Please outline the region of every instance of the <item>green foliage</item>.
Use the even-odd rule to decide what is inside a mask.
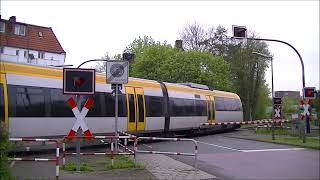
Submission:
[[[89,166],[89,165],[85,163],[81,163],[80,166],[80,171],[85,172],[89,172],[93,171],[93,168]],[[76,171],[76,163],[72,162],[68,163],[65,165],[65,166],[64,170],[71,171]]]
[[[282,98],[282,112],[284,116],[284,118],[290,118],[289,115],[298,111],[297,107],[299,104],[299,99],[288,97],[290,96],[286,96]]]
[[[112,163],[110,158],[108,156],[102,164],[106,169],[106,170],[119,169],[124,169],[133,168],[140,169],[144,169],[144,166],[141,164],[137,164],[135,165],[133,160],[131,159],[127,156],[116,156],[114,160],[114,164],[112,167]]]
[[[190,82],[208,85],[211,88],[222,90],[232,90],[229,78],[230,74],[229,65],[227,65],[221,57],[215,56],[208,52],[192,51],[182,51],[168,45],[154,44],[143,47],[138,51],[142,52],[137,54],[134,62],[131,66],[130,76],[141,78],[151,79],[174,83],[183,82]]]
[[[316,96],[316,98],[313,102],[313,106],[315,109],[317,116],[319,122],[320,118],[320,92],[318,89]]]
[[[291,130],[289,129],[290,130],[283,128],[275,128],[274,133],[276,135],[289,135]],[[271,136],[272,132],[272,129],[270,128],[259,128],[254,132],[257,134],[270,134]]]
[[[12,179],[12,178],[9,167],[8,162],[8,153],[10,146],[8,139],[8,134],[5,128],[0,121],[0,179]]]
[[[256,120],[257,119],[262,119],[269,118],[272,116],[270,116],[271,114],[266,112],[267,107],[272,105],[271,97],[270,99],[269,96],[269,90],[265,84],[264,84],[257,90],[259,91],[258,96],[257,102],[258,100],[257,107],[255,113]]]
[[[275,143],[282,144],[292,145],[307,148],[316,149],[320,150],[320,139],[316,137],[306,137],[306,141],[304,144],[303,142],[301,139],[301,138],[294,136],[279,136],[281,137],[276,137],[275,140],[272,140],[271,137],[269,137],[266,139],[262,139],[262,141]]]

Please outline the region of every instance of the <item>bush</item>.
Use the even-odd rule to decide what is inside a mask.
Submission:
[[[12,179],[12,178],[9,167],[8,162],[8,154],[10,146],[8,139],[8,134],[5,127],[3,126],[1,122],[0,123],[0,179]]]

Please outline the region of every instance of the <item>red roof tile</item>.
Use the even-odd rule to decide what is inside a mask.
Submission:
[[[65,52],[59,42],[51,28],[38,26],[34,25],[16,22],[9,22],[11,21],[1,19],[2,22],[5,22],[6,26],[4,34],[0,32],[0,45],[3,46],[15,47],[20,48],[29,49],[48,52],[57,53],[65,53]],[[23,36],[14,34],[14,25],[17,24],[26,25],[26,36]],[[42,37],[39,36],[39,32],[42,32]]]

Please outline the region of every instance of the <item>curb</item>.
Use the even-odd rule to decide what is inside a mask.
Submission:
[[[232,138],[239,139],[250,140],[262,142],[265,142],[277,144],[288,145],[292,146],[305,148],[307,149],[320,150],[320,148],[312,147],[308,147],[300,145],[285,143],[286,142],[281,143],[283,142],[275,142],[271,140],[258,139],[252,138],[239,137],[229,136],[225,136],[223,137]]]

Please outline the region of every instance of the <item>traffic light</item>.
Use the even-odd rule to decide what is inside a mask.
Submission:
[[[94,95],[95,93],[95,69],[83,69],[67,68],[63,68],[63,94],[76,95]]]
[[[245,38],[247,37],[247,30],[245,26],[239,26],[233,25],[232,27],[233,33],[233,37],[238,38],[236,37]]]
[[[305,87],[303,90],[303,95],[304,99],[315,99],[316,95],[316,92],[315,87]]]
[[[282,104],[282,100],[281,97],[274,97],[273,100],[274,105],[281,105]]]

